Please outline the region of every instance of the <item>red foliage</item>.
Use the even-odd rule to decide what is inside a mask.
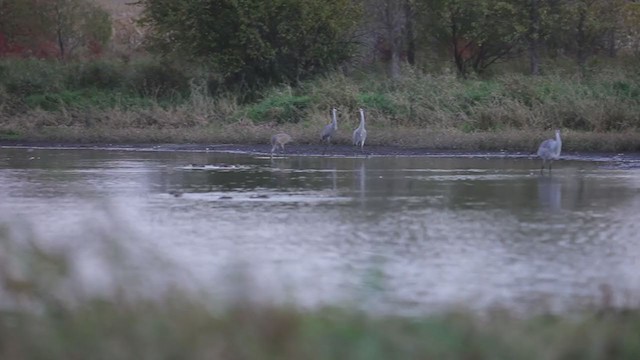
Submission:
[[[466,61],[472,58],[476,55],[479,50],[475,43],[473,41],[469,41],[463,38],[458,38],[453,48],[454,54],[462,60],[462,61]]]
[[[59,57],[59,50],[55,42],[50,40],[42,40],[35,42],[32,44],[21,43],[8,40],[4,33],[0,32],[0,57],[34,57],[42,59],[47,59]]]
[[[90,56],[94,58],[98,58],[102,55],[104,50],[104,46],[97,41],[93,39],[92,39],[88,41],[87,48]]]

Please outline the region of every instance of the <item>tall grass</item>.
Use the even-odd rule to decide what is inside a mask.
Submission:
[[[552,74],[534,77],[517,74],[504,74],[485,79],[462,79],[450,74],[427,74],[413,68],[406,68],[401,79],[393,82],[375,72],[348,76],[335,72],[293,86],[287,85],[265,89],[253,100],[247,102],[242,94],[220,90],[211,74],[157,61],[80,63],[66,64],[30,60],[0,62],[0,133],[23,134],[25,139],[53,139],[50,134],[57,133],[61,140],[78,141],[72,134],[82,134],[93,140],[113,140],[122,128],[131,129],[127,141],[146,140],[264,142],[276,128],[294,133],[298,143],[317,142],[317,132],[328,120],[330,107],[337,106],[341,111],[338,142],[348,143],[350,129],[357,126],[357,108],[367,109],[370,144],[417,146],[448,148],[501,148],[515,145],[517,149],[528,149],[551,129],[562,128],[567,133],[592,138],[588,146],[579,146],[574,150],[640,150],[640,141],[632,140],[640,129],[640,74],[621,68],[605,68],[586,77],[564,74]],[[492,146],[480,146],[482,139],[497,133],[508,137]],[[256,136],[242,137],[239,130]],[[451,138],[448,147],[442,136]],[[528,135],[536,140],[522,142]],[[429,134],[438,134],[439,143]],[[189,134],[208,134],[194,137]]]

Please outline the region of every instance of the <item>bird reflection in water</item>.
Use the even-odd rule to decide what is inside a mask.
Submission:
[[[539,176],[537,180],[538,194],[538,203],[541,208],[549,209],[555,211],[562,209],[562,184],[561,179],[551,176]]]

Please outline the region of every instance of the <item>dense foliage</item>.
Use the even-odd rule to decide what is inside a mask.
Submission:
[[[609,141],[567,141],[568,147],[596,150],[635,150],[640,146],[632,134],[640,129],[640,104],[637,63],[640,52],[640,5],[633,2],[593,0],[480,0],[473,2],[454,0],[330,0],[278,0],[268,6],[256,0],[187,0],[183,1],[143,0],[137,6],[121,4],[142,11],[143,31],[153,48],[168,56],[154,58],[152,53],[110,57],[89,61],[74,61],[88,45],[73,47],[91,31],[102,29],[104,24],[80,10],[84,0],[40,0],[38,11],[28,11],[36,0],[0,2],[0,55],[18,44],[54,44],[56,57],[71,61],[37,61],[38,54],[20,54],[31,59],[7,59],[0,61],[0,138],[79,139],[83,141],[189,141],[262,142],[277,125],[303,143],[317,142],[317,130],[327,121],[327,109],[338,105],[346,115],[363,106],[369,110],[371,127],[385,128],[384,132],[371,131],[369,143],[455,148],[532,148],[530,134],[558,127],[575,131],[624,135]],[[450,134],[499,133],[518,130],[524,135],[513,141],[477,143],[478,135],[464,145]],[[407,128],[449,131],[446,144],[414,131],[402,134]],[[64,32],[52,30],[55,23],[69,27]],[[62,48],[54,38],[62,33]],[[119,39],[122,28],[113,27]]]
[[[583,72],[589,59],[595,55],[602,54],[612,57],[620,50],[637,55],[640,5],[635,2],[620,0],[571,0],[567,1],[545,0],[482,0],[472,1],[450,0],[404,0],[406,6],[395,21],[402,24],[404,33],[397,51],[415,51],[425,57],[434,52],[448,54],[461,75],[466,76],[471,72],[482,73],[491,65],[513,58],[521,58],[529,61],[531,74],[540,74],[544,59],[562,56],[572,57]],[[367,0],[373,2],[383,3],[389,0]]]
[[[2,0],[0,4],[0,55],[7,54],[11,55],[43,57],[57,57],[63,60],[75,55],[80,50],[87,52],[100,52],[102,46],[110,39],[112,30],[110,14],[90,0]]]
[[[355,25],[358,18],[358,9],[351,0],[279,0],[267,2],[259,0],[210,0],[206,1],[198,0],[175,1],[171,0],[143,0],[139,3],[144,6],[142,21],[152,29],[151,41],[154,47],[164,53],[186,55],[194,60],[207,62],[226,82],[245,87],[250,87],[260,82],[294,81],[330,68],[347,59],[351,53],[353,46],[348,40],[348,35]]]

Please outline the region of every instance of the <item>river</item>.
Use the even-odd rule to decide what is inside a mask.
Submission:
[[[500,307],[519,312],[564,312],[607,303],[618,307],[637,303],[640,297],[640,168],[613,166],[611,161],[570,157],[555,163],[552,173],[540,174],[538,161],[525,157],[468,155],[343,157],[300,156],[271,158],[257,154],[175,151],[13,148],[0,148],[0,221],[12,224],[13,239],[26,232],[44,247],[65,247],[73,254],[76,274],[92,292],[121,278],[105,276],[104,261],[83,254],[106,252],[104,242],[125,243],[134,258],[156,258],[171,264],[153,270],[178,284],[203,290],[218,299],[250,298],[254,301],[284,301],[303,307],[349,305],[379,312],[416,314],[460,307],[484,310]]]

